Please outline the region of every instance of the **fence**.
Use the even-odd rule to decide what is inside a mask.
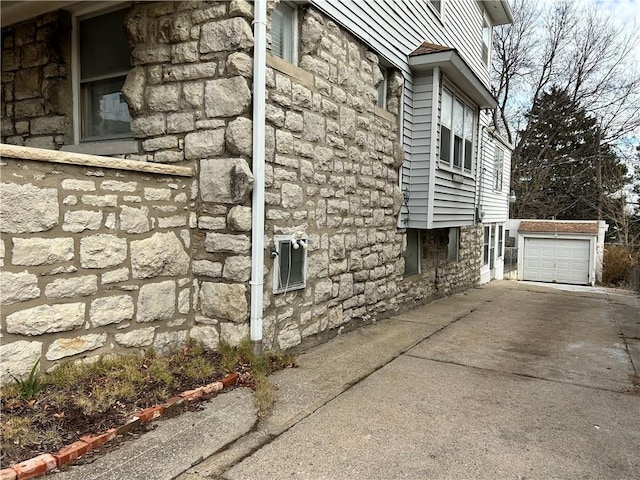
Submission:
[[[506,246],[504,254],[504,275],[506,279],[517,279],[517,272],[518,268],[517,264],[518,260],[518,247],[510,247]]]

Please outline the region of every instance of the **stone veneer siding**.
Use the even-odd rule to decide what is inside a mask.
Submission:
[[[190,335],[197,338],[200,333],[195,326],[192,304],[195,290],[191,272],[191,234],[189,226],[194,190],[191,178],[10,159],[3,159],[0,192],[0,251],[2,266],[0,274],[0,303],[2,307],[2,344],[0,351],[2,382],[7,380],[7,369],[15,374],[26,374],[38,358],[42,358],[43,367],[47,368],[61,360],[125,351],[129,348],[154,347],[161,351],[169,347],[183,344]]]
[[[249,335],[249,295],[251,230],[252,148],[251,93],[253,35],[251,30],[252,6],[244,0],[225,2],[135,2],[125,24],[132,49],[132,65],[123,92],[132,116],[132,131],[140,149],[126,158],[147,162],[189,164],[195,169],[195,181],[157,175],[9,160],[3,168],[3,193],[11,200],[3,205],[1,252],[4,258],[1,362],[16,361],[24,374],[41,354],[45,368],[65,359],[78,359],[152,345],[163,349],[195,337],[214,349],[221,337],[234,344]],[[481,251],[481,227],[461,228],[460,261],[433,263],[437,251],[425,235],[422,275],[403,279],[405,231],[395,226],[402,198],[398,185],[398,172],[403,159],[398,118],[403,78],[391,71],[386,111],[375,106],[377,84],[381,79],[377,55],[343,29],[307,5],[301,10],[299,68],[271,56],[268,61],[266,237],[271,243],[274,235],[301,230],[309,235],[307,288],[284,294],[272,294],[273,260],[266,254],[264,343],[268,347],[291,348],[307,337],[339,327],[351,321],[368,321],[421,300],[469,287],[477,282]],[[2,142],[55,149],[71,141],[71,101],[68,14],[59,11],[3,30],[2,113]]]

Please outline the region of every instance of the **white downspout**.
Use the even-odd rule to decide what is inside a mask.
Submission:
[[[252,195],[252,231],[251,282],[250,337],[256,351],[261,350],[263,323],[264,251],[265,247],[264,236],[265,196],[265,116],[266,90],[266,42],[267,0],[254,0],[254,61],[253,84],[253,167],[254,185]]]

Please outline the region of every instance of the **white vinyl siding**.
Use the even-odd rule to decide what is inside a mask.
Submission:
[[[452,182],[452,172],[439,172],[436,179],[434,169],[436,150],[430,143],[437,134],[430,130],[432,125],[424,122],[429,120],[433,101],[427,86],[430,81],[421,73],[414,78],[414,73],[408,65],[409,54],[425,41],[454,48],[485,86],[489,88],[489,71],[483,61],[479,46],[482,40],[483,14],[478,2],[466,0],[447,0],[442,3],[442,21],[430,2],[422,0],[367,0],[311,0],[312,4],[363,41],[383,57],[388,64],[400,70],[404,77],[403,132],[403,143],[405,158],[402,170],[402,190],[408,194],[408,205],[402,205],[400,225],[412,228],[454,227],[474,224],[475,186],[474,178],[466,178],[462,184]],[[438,200],[429,204],[428,199],[429,195]]]
[[[508,218],[508,198],[510,178],[510,149],[495,138],[485,129],[481,129],[482,133],[481,145],[481,167],[478,174],[482,176],[478,181],[479,191],[479,209],[484,213],[483,222],[504,223]],[[496,170],[500,168],[496,163],[497,151],[502,151],[502,187],[498,190],[495,189],[496,183]]]

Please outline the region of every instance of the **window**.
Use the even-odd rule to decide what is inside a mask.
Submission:
[[[380,67],[381,72],[383,76],[383,80],[378,84],[377,89],[377,106],[386,110],[387,104],[388,77],[388,70],[382,67]]]
[[[490,235],[491,227],[489,226],[485,226],[484,228],[483,245],[483,265],[488,265],[489,261],[489,255]]]
[[[440,152],[439,157],[442,163],[459,170],[471,173],[473,165],[473,136],[475,121],[475,114],[472,108],[446,88],[442,89],[440,131]]]
[[[271,53],[276,56],[292,64],[297,63],[296,31],[297,25],[297,10],[287,3],[279,2],[272,14],[271,37]]]
[[[458,261],[459,247],[459,236],[460,228],[449,228],[448,237],[448,258],[447,256],[448,261]]]
[[[504,152],[500,148],[496,148],[495,152],[494,165],[494,190],[502,192],[503,187],[503,181],[504,159]]]
[[[405,265],[404,276],[414,275],[420,273],[420,253],[421,251],[420,230],[410,229],[406,230],[407,240],[407,244],[404,259],[405,257]]]
[[[122,95],[121,90],[130,67],[130,50],[124,27],[128,10],[120,10],[79,21],[80,108],[80,131],[82,140],[96,140],[129,137],[131,120],[127,105]]]
[[[496,226],[492,224],[490,239],[489,252],[489,256],[490,268],[492,271],[495,267],[495,257],[496,259],[495,251],[496,241],[495,243],[496,230]]]
[[[504,239],[503,227],[501,224],[498,228],[498,258],[499,258],[503,256],[503,237]]]
[[[274,260],[274,293],[285,293],[289,291],[306,288],[307,240],[305,236],[295,234],[283,236],[279,235],[275,237]]]
[[[483,20],[482,43],[482,57],[485,64],[489,66],[490,53],[491,49],[492,37],[492,29],[489,23],[485,17]]]

